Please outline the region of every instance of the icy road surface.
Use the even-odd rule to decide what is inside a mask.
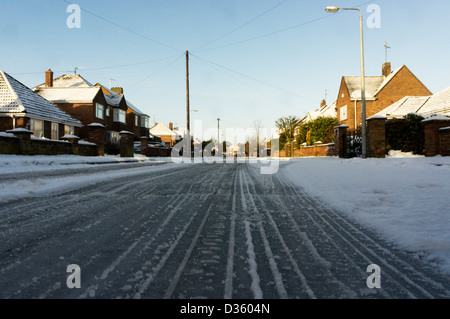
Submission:
[[[259,168],[248,164],[172,164],[172,169],[150,170],[140,167],[140,173],[133,172],[113,175],[111,170],[105,171],[99,181],[75,186],[67,191],[9,201],[0,205],[0,298],[279,298],[450,298],[450,283],[447,277],[413,254],[404,251],[350,220],[340,213],[329,209],[292,184],[281,169],[275,175],[261,175]],[[71,263],[80,266],[80,288],[67,288],[67,278],[73,274],[66,269]],[[379,266],[381,288],[368,288],[367,279],[372,273],[366,270],[371,263]]]

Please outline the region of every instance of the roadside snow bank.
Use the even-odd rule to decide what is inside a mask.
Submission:
[[[307,192],[333,207],[347,214],[363,224],[373,229],[409,250],[427,252],[430,260],[438,261],[445,271],[450,272],[450,157],[436,157],[428,158],[422,157],[406,158],[404,153],[397,159],[398,154],[393,153],[391,158],[381,159],[340,159],[335,157],[317,158],[293,158],[283,169],[288,177]]]
[[[0,155],[0,174],[6,174],[24,172],[31,172],[55,170],[67,169],[69,165],[72,168],[78,168],[90,166],[94,164],[108,164],[132,162],[160,161],[159,158],[148,158],[140,154],[135,154],[135,156],[130,158],[122,158],[117,155],[106,155],[103,157],[68,155],[37,155],[33,156],[15,155]]]

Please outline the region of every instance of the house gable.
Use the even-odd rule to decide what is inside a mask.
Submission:
[[[368,113],[369,117],[379,112],[398,101],[406,96],[430,96],[432,94],[420,80],[404,65],[403,65],[388,82],[384,83],[377,92],[376,95],[378,102],[374,108],[370,110],[370,114]]]

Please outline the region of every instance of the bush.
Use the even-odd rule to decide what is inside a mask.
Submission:
[[[410,113],[402,119],[392,119],[386,121],[386,152],[393,150],[399,150],[403,152],[412,152],[415,154],[424,155],[424,127],[421,121],[425,118],[416,114]]]
[[[299,133],[296,139],[296,146],[299,147],[303,143],[307,142],[307,145],[312,145],[316,142],[320,141],[326,144],[334,142],[334,128],[337,124],[337,119],[329,116],[327,117],[320,117],[310,122],[306,123],[302,123],[300,126]]]

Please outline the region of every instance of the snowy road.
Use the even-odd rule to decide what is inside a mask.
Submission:
[[[23,199],[2,204],[0,208],[0,298],[280,298],[450,298],[450,281],[434,268],[351,221],[342,214],[329,209],[291,183],[281,168],[275,175],[261,175],[259,169],[249,164],[195,164],[175,166],[171,169],[142,171],[139,175],[121,176],[78,187],[67,192]],[[381,288],[367,288],[367,267],[373,263],[380,267]],[[66,284],[69,264],[79,265],[81,288],[69,289]]]

